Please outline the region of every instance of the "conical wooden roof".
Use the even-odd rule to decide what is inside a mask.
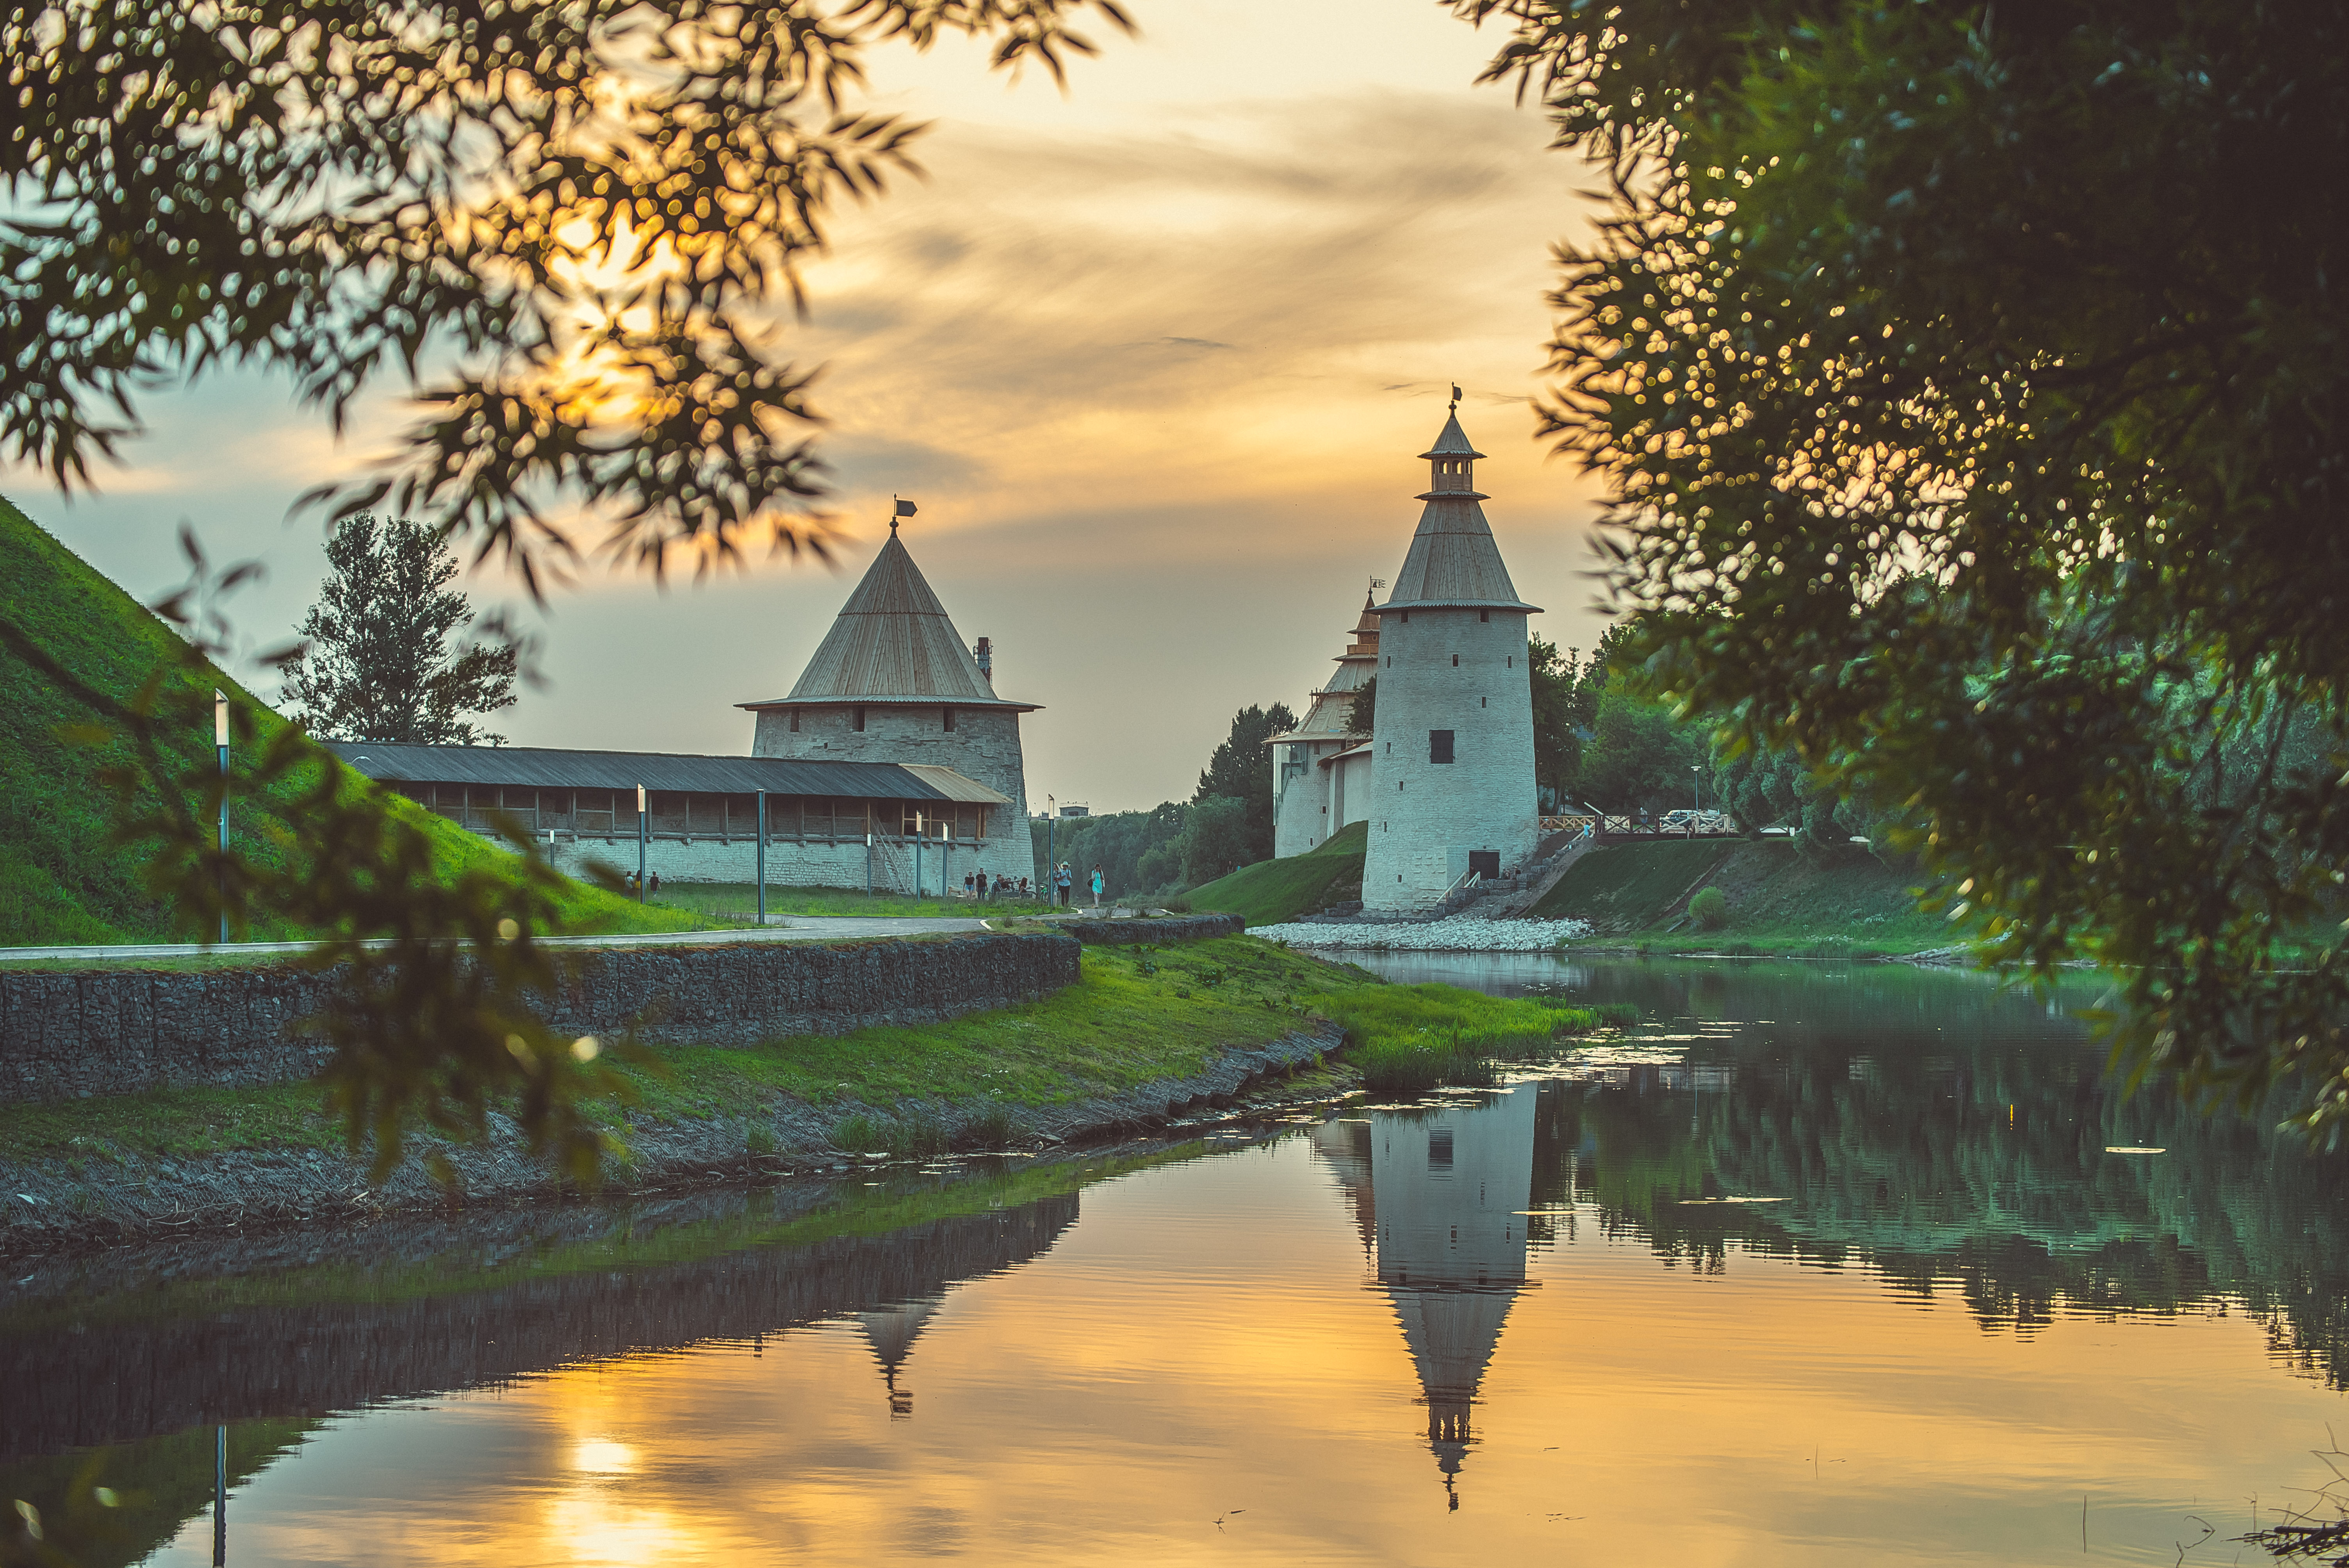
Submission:
[[[1382,613],[1419,608],[1495,608],[1531,613],[1539,608],[1519,600],[1479,503],[1485,495],[1473,490],[1473,459],[1479,457],[1452,416],[1425,457],[1438,461],[1431,490],[1421,496],[1425,504],[1421,521]],[[1444,459],[1460,463],[1460,470],[1451,474],[1441,472]]]
[[[894,528],[891,534],[783,703],[854,702],[879,703],[897,701],[1033,708],[999,699]]]

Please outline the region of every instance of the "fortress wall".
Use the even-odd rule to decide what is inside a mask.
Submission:
[[[931,1023],[1047,995],[1078,980],[1080,942],[1061,934],[985,933],[848,944],[786,943],[573,950],[554,995],[543,1000],[543,1016],[558,1031],[612,1035],[646,1015],[639,1037],[652,1042],[743,1045],[801,1035],[837,1035],[872,1025]],[[192,972],[111,967],[67,973],[0,969],[0,1102],[67,1099],[189,1087],[243,1087],[301,1081],[323,1067],[328,1052],[299,1026],[329,1000],[337,974],[278,966]]]

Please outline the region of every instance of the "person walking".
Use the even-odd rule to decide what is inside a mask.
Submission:
[[[965,897],[967,901],[973,899],[974,895],[974,876],[972,872],[967,872],[964,878]]]
[[[1103,873],[1100,865],[1096,864],[1091,872],[1090,884],[1092,904],[1096,909],[1102,905],[1105,883]]]
[[[1056,905],[1064,907],[1069,904],[1074,878],[1068,862],[1060,862],[1053,875],[1054,901]]]
[[[988,877],[982,868],[978,868],[974,874],[975,895],[979,902],[988,901],[989,885]]]

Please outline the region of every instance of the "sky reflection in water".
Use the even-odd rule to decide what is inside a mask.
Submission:
[[[1781,965],[1575,965],[1525,958],[1496,966],[1396,961],[1396,976],[1545,984],[1646,1006],[1660,1025],[1633,1047],[1573,1056],[1503,1090],[1406,1109],[1350,1109],[1324,1125],[895,1233],[491,1288],[402,1312],[407,1340],[446,1341],[444,1382],[491,1385],[331,1418],[233,1495],[233,1563],[885,1562],[934,1554],[991,1562],[1873,1563],[2078,1560],[2085,1495],[2090,1559],[2174,1563],[2209,1520],[2219,1533],[2186,1560],[2234,1561],[2252,1498],[2310,1483],[2326,1421],[2339,1423],[2344,1258],[2337,1166],[2274,1149],[2254,1125],[2199,1122],[2157,1095],[2120,1102],[2069,1017],[1969,977]],[[373,1308],[286,1307],[267,1332],[295,1337]],[[154,1561],[208,1562],[210,1522],[195,1515]],[[514,1366],[480,1343],[505,1334]]]

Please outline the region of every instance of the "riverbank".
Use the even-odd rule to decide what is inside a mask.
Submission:
[[[1162,948],[1085,947],[1078,982],[1049,998],[940,1022],[738,1046],[657,1046],[653,1067],[630,1070],[634,1104],[605,1107],[614,1191],[825,1167],[868,1155],[929,1156],[954,1150],[1049,1148],[1151,1128],[1275,1082],[1309,1099],[1351,1086],[1356,1069],[1327,1061],[1352,1039],[1386,1068],[1490,1033],[1593,1027],[1597,1017],[1565,1008],[1495,1017],[1492,999],[1440,987],[1390,988],[1365,971],[1237,935]],[[112,1240],[170,1229],[319,1219],[555,1192],[560,1188],[502,1117],[479,1146],[419,1139],[413,1155],[384,1182],[372,1186],[306,1085],[244,1088],[194,1088],[0,1108],[0,1252]],[[443,1188],[425,1171],[432,1155],[446,1160],[454,1181]]]
[[[1577,918],[1591,923],[1591,934],[1569,944],[1569,950],[1682,955],[1907,957],[1950,945],[1950,928],[1940,917],[1919,911],[1914,892],[1920,874],[1894,869],[1855,843],[1824,856],[1805,853],[1788,840],[1697,839],[1603,845],[1584,855],[1528,914],[1546,919]],[[1690,901],[1705,888],[1718,888],[1723,895],[1722,923],[1709,928],[1691,913]]]

